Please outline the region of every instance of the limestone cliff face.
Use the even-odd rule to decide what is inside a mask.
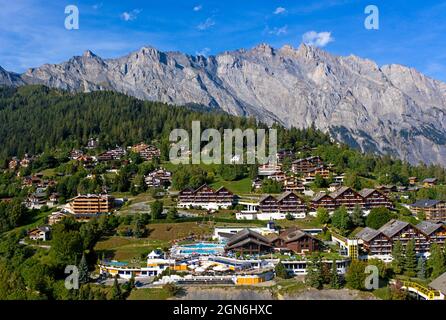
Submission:
[[[45,65],[28,71],[21,75],[9,73],[0,68],[0,84],[12,85],[39,84],[75,91],[113,90],[142,99],[166,102],[179,105],[193,103],[220,109],[235,115],[253,115],[263,121],[270,122],[276,121],[288,126],[307,127],[314,123],[318,128],[330,132],[334,138],[366,151],[394,155],[414,163],[420,162],[446,164],[446,84],[429,78],[411,68],[398,65],[378,66],[372,61],[353,56],[339,57],[310,46],[302,45],[297,49],[287,45],[277,50],[264,43],[250,50],[239,50],[208,57],[186,55],[178,52],[162,52],[149,46],[118,59],[102,59],[89,51],[64,63],[57,65]]]

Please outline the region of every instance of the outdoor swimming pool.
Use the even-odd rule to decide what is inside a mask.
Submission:
[[[219,254],[224,252],[224,245],[215,243],[196,243],[194,244],[190,244],[186,245],[178,246],[175,251],[176,254],[185,255],[191,255],[195,254],[204,255],[212,255]]]

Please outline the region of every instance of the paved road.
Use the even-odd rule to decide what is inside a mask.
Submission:
[[[32,244],[26,243],[24,239],[22,239],[19,241],[19,245],[20,244],[28,246],[39,247],[45,249],[49,249],[52,247],[49,245],[44,245]]]

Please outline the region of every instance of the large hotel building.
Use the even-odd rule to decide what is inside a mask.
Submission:
[[[92,214],[111,213],[113,206],[114,198],[108,195],[102,195],[88,194],[86,195],[79,195],[75,198],[71,199],[70,204],[71,211],[75,214]]]

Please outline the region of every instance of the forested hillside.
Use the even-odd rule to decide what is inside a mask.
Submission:
[[[201,120],[202,127],[223,128],[243,128],[255,126],[256,120],[231,116],[222,112],[211,112],[195,111],[191,108],[177,107],[167,105],[162,103],[146,102],[120,94],[111,92],[98,92],[86,94],[73,94],[57,90],[52,90],[42,86],[27,86],[16,89],[10,88],[0,88],[0,160],[4,161],[7,157],[16,156],[21,156],[25,153],[36,154],[55,147],[63,147],[70,148],[85,145],[89,137],[98,137],[102,147],[109,147],[117,145],[127,146],[143,141],[150,141],[162,138],[167,139],[171,130],[177,128],[189,129],[193,120]]]

